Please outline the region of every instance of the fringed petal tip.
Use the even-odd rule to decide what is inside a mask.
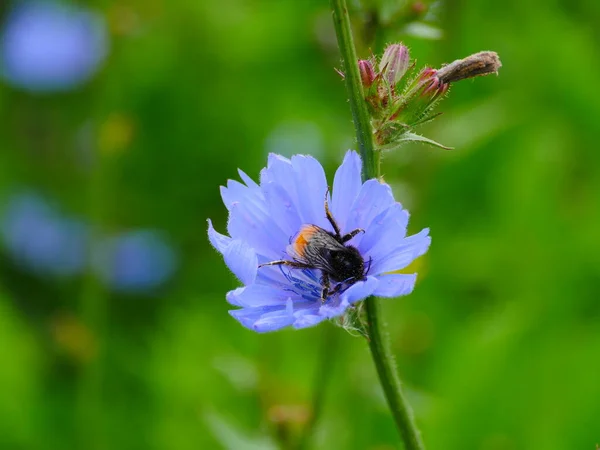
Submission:
[[[232,240],[230,237],[219,233],[214,229],[211,219],[207,219],[208,227],[208,234],[210,242],[217,251],[223,254],[225,250],[229,244]]]
[[[221,253],[229,269],[246,285],[251,284],[255,281],[257,273],[258,263],[256,252],[246,243],[240,240],[235,240],[225,235],[218,233],[214,228],[210,219],[207,219],[209,240],[215,249]]]

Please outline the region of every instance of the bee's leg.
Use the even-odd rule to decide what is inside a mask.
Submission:
[[[322,288],[321,295],[321,303],[325,303],[325,302],[330,294],[330,281],[329,277],[327,273],[323,273],[321,279],[321,284]]]
[[[328,187],[325,197],[325,204],[324,202],[325,207],[326,217],[332,226],[334,230],[335,234],[338,239],[341,239],[341,231],[339,226],[335,220],[329,208],[328,203],[327,197],[329,193],[329,189]]]
[[[321,296],[321,302],[324,303],[327,299],[328,297],[337,293],[341,291],[342,289],[342,283],[338,283],[333,289],[330,289],[330,281],[328,276],[324,274],[321,280],[323,288]]]
[[[350,240],[359,233],[363,232],[364,234],[365,230],[363,229],[358,228],[349,233],[348,233],[341,237],[342,244],[343,243],[347,242]]]
[[[372,257],[369,257],[368,266],[366,270],[364,276],[365,274],[365,278],[368,275],[371,268],[372,261]]]
[[[303,269],[307,269],[312,268],[312,266],[302,263],[294,261],[284,260],[276,260],[278,261],[273,261],[266,263],[260,264],[258,267],[260,268],[265,266],[278,265],[285,265],[294,268]]]
[[[331,289],[328,293],[328,295],[332,295],[336,293],[341,291],[342,289],[342,283],[338,283],[332,291]]]

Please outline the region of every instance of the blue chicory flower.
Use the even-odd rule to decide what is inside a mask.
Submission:
[[[139,229],[101,240],[94,250],[94,269],[100,279],[114,291],[125,293],[148,293],[162,285],[170,279],[176,270],[178,255],[162,234],[154,230],[148,229]]]
[[[92,77],[98,70],[108,53],[108,31],[106,21],[102,15],[86,8],[59,1],[26,0],[16,2],[8,13],[5,24],[0,31],[0,76],[13,86],[33,92],[63,92],[78,87]]]
[[[87,225],[80,220],[62,217],[44,198],[32,193],[20,193],[11,198],[0,220],[0,238],[4,243],[8,252],[18,264],[32,271],[43,274],[47,273],[59,276],[70,276],[80,273],[84,270],[86,261],[86,249],[89,232]]]
[[[375,179],[361,182],[361,159],[355,151],[349,151],[335,174],[332,194],[327,194],[328,186],[323,167],[311,156],[295,155],[290,159],[274,154],[270,154],[267,167],[260,172],[260,186],[240,170],[239,174],[245,184],[231,180],[221,190],[222,199],[229,212],[227,230],[230,237],[215,231],[209,218],[208,233],[210,242],[223,255],[226,265],[244,285],[227,293],[227,302],[241,309],[230,310],[230,314],[246,327],[259,332],[273,331],[289,326],[299,329],[313,326],[324,320],[343,315],[347,309],[368,296],[394,297],[411,293],[416,282],[416,274],[389,273],[404,268],[427,251],[430,244],[429,230],[425,229],[415,235],[405,237],[409,214],[394,198],[390,186]],[[347,283],[323,301],[320,269],[299,269],[280,265],[258,266],[276,260],[293,260],[293,253],[288,254],[291,241],[305,224],[312,224],[329,231],[334,231],[326,216],[324,206],[326,195],[329,200],[330,209],[343,234],[359,228],[365,231],[353,237],[348,243],[358,249],[364,260],[369,261],[364,280]]]

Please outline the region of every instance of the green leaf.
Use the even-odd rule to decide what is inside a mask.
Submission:
[[[399,139],[399,141],[404,142],[421,142],[447,150],[453,150],[453,147],[445,146],[433,140],[417,134],[410,132],[405,132]]]
[[[432,121],[442,114],[444,114],[442,112],[438,112],[438,113],[430,115],[425,114],[422,118],[411,124],[412,128]]]

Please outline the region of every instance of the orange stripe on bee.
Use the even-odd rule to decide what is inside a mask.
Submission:
[[[294,250],[299,256],[303,257],[305,248],[307,244],[313,235],[318,231],[318,227],[314,225],[304,225],[300,230],[296,236],[293,244]]]

